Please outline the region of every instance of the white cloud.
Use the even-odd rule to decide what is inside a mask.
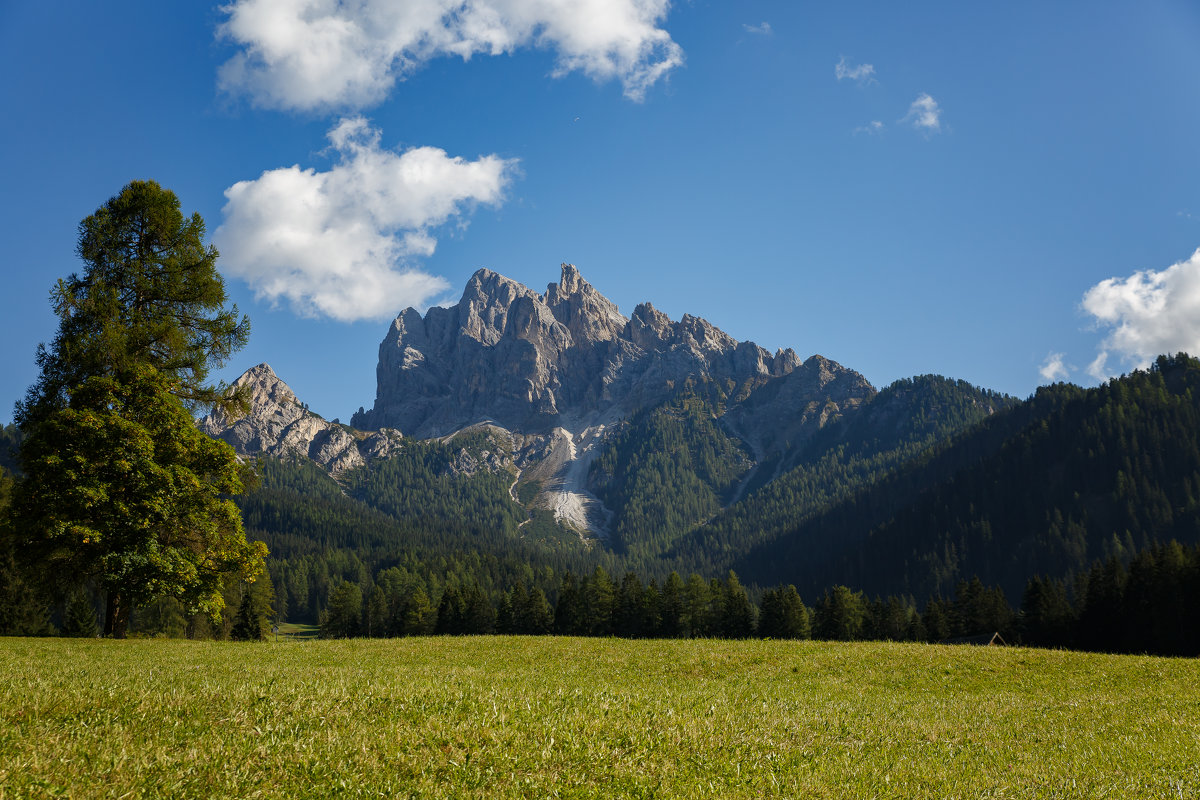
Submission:
[[[1108,352],[1101,350],[1093,361],[1089,365],[1086,370],[1089,375],[1099,381],[1103,381],[1112,376],[1107,366]]]
[[[435,229],[452,221],[463,223],[475,204],[499,205],[518,164],[491,154],[470,162],[433,147],[418,147],[397,153],[380,147],[380,133],[360,116],[341,120],[327,135],[339,159],[326,173],[294,166],[265,171],[259,178],[234,184],[225,191],[224,222],[213,235],[222,256],[223,271],[247,281],[259,297],[275,303],[284,298],[297,313],[307,316],[326,316],[343,321],[389,317],[408,305],[423,307],[449,286],[445,280],[412,267],[413,258],[432,255],[436,246]]]
[[[395,84],[429,60],[442,56],[501,55],[527,46],[556,51],[555,77],[578,70],[597,81],[620,80],[628,97],[640,101],[650,87],[683,62],[683,51],[659,25],[669,12],[670,0],[358,0],[235,0],[222,9],[227,16],[217,33],[242,49],[220,68],[220,86],[227,91],[246,94],[261,106],[298,110],[357,109],[382,101]]]
[[[758,25],[742,24],[745,31],[752,34],[765,35],[769,35],[773,34],[773,30],[769,22],[764,21]]]
[[[922,93],[910,106],[908,113],[899,121],[911,123],[915,128],[929,133],[941,131],[941,117],[942,111],[937,102],[928,93]]]
[[[1065,362],[1065,354],[1060,352],[1050,352],[1039,369],[1040,376],[1048,383],[1058,382],[1067,380],[1073,367],[1068,366]]]
[[[875,72],[873,65],[869,64],[851,65],[847,64],[845,58],[841,57],[835,67],[835,75],[837,80],[850,79],[865,84],[875,82],[874,76]]]
[[[1099,355],[1088,368],[1089,374],[1102,380],[1113,375],[1107,362],[1110,354],[1116,354],[1123,366],[1131,368],[1146,368],[1157,355],[1184,351],[1200,355],[1200,248],[1188,259],[1160,271],[1144,270],[1125,278],[1110,278],[1087,290],[1082,301],[1082,308],[1096,319],[1097,326],[1112,329],[1101,343]]]
[[[873,120],[867,124],[854,129],[854,134],[870,134],[868,135],[878,134],[882,132],[885,126],[881,121]]]

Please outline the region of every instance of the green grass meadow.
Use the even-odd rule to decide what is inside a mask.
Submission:
[[[561,638],[471,637],[352,641],[284,641],[256,644],[147,640],[0,639],[0,797],[462,797],[1131,798],[1200,796],[1200,661],[1029,650],[870,643],[645,641]]]

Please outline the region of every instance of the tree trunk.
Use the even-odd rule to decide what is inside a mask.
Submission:
[[[116,639],[125,639],[131,609],[123,603],[118,592],[109,592],[107,598],[107,606],[106,610],[104,636]]]

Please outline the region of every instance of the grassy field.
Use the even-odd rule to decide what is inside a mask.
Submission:
[[[33,797],[712,797],[913,798],[1072,797],[1127,798],[1200,796],[1200,662],[1014,649],[910,645],[688,641],[642,642],[557,638],[442,638],[380,641],[236,643],[0,639],[0,798]]]
[[[316,625],[292,623],[282,623],[278,628],[278,633],[267,637],[273,641],[281,641],[285,639],[300,640],[309,640],[316,639],[319,634],[319,629]]]

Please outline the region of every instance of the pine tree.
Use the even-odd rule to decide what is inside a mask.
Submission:
[[[615,600],[615,590],[609,574],[600,566],[596,566],[584,589],[584,593],[588,633],[595,636],[611,635],[613,631],[613,616]]]
[[[1044,578],[1036,574],[1028,583],[1023,596],[1019,618],[1019,626],[1022,640],[1029,644],[1043,646],[1065,645],[1074,622],[1074,614],[1067,597],[1065,586],[1062,581]]]
[[[938,642],[948,639],[952,634],[950,615],[947,602],[940,598],[931,598],[927,603],[922,620],[925,631],[926,640],[932,642]]]
[[[366,612],[366,636],[376,638],[388,636],[390,632],[388,624],[389,610],[386,595],[382,587],[376,585],[372,589],[368,597]]]
[[[794,585],[766,590],[762,599],[759,618],[758,636],[777,639],[808,639],[811,634],[811,624],[809,612],[802,602]]]
[[[329,597],[329,607],[322,617],[320,626],[322,638],[352,638],[359,634],[362,615],[362,589],[355,583],[343,582],[333,589]]]
[[[698,574],[692,573],[688,578],[684,588],[684,601],[685,607],[684,618],[685,635],[691,638],[713,636],[714,620],[712,610],[712,593],[709,585]]]
[[[536,587],[529,593],[525,611],[524,632],[531,635],[542,635],[550,633],[553,628],[554,618],[554,612],[544,592],[540,587]]]
[[[755,627],[755,610],[745,589],[732,569],[720,587],[720,599],[719,612],[720,616],[719,635],[725,638],[747,638],[754,635]]]
[[[661,592],[658,632],[665,637],[672,638],[684,635],[685,627],[685,586],[678,572],[672,571],[664,583]]]
[[[554,618],[554,631],[561,635],[586,635],[588,627],[586,616],[586,602],[576,577],[568,570],[562,577]]]
[[[819,639],[849,641],[863,638],[867,610],[865,599],[861,592],[856,592],[845,586],[839,585],[834,587],[826,593],[817,607],[816,612],[815,636]]]
[[[644,635],[643,625],[644,619],[643,599],[644,589],[638,576],[632,571],[628,571],[623,578],[615,599],[613,613],[613,631],[619,636],[634,638]]]
[[[254,610],[252,598],[250,592],[245,591],[229,637],[236,641],[257,641],[263,639],[263,634]]]
[[[417,586],[411,592],[404,603],[401,630],[402,635],[409,636],[420,636],[433,634],[438,621],[438,610],[432,604],[424,588]]]

